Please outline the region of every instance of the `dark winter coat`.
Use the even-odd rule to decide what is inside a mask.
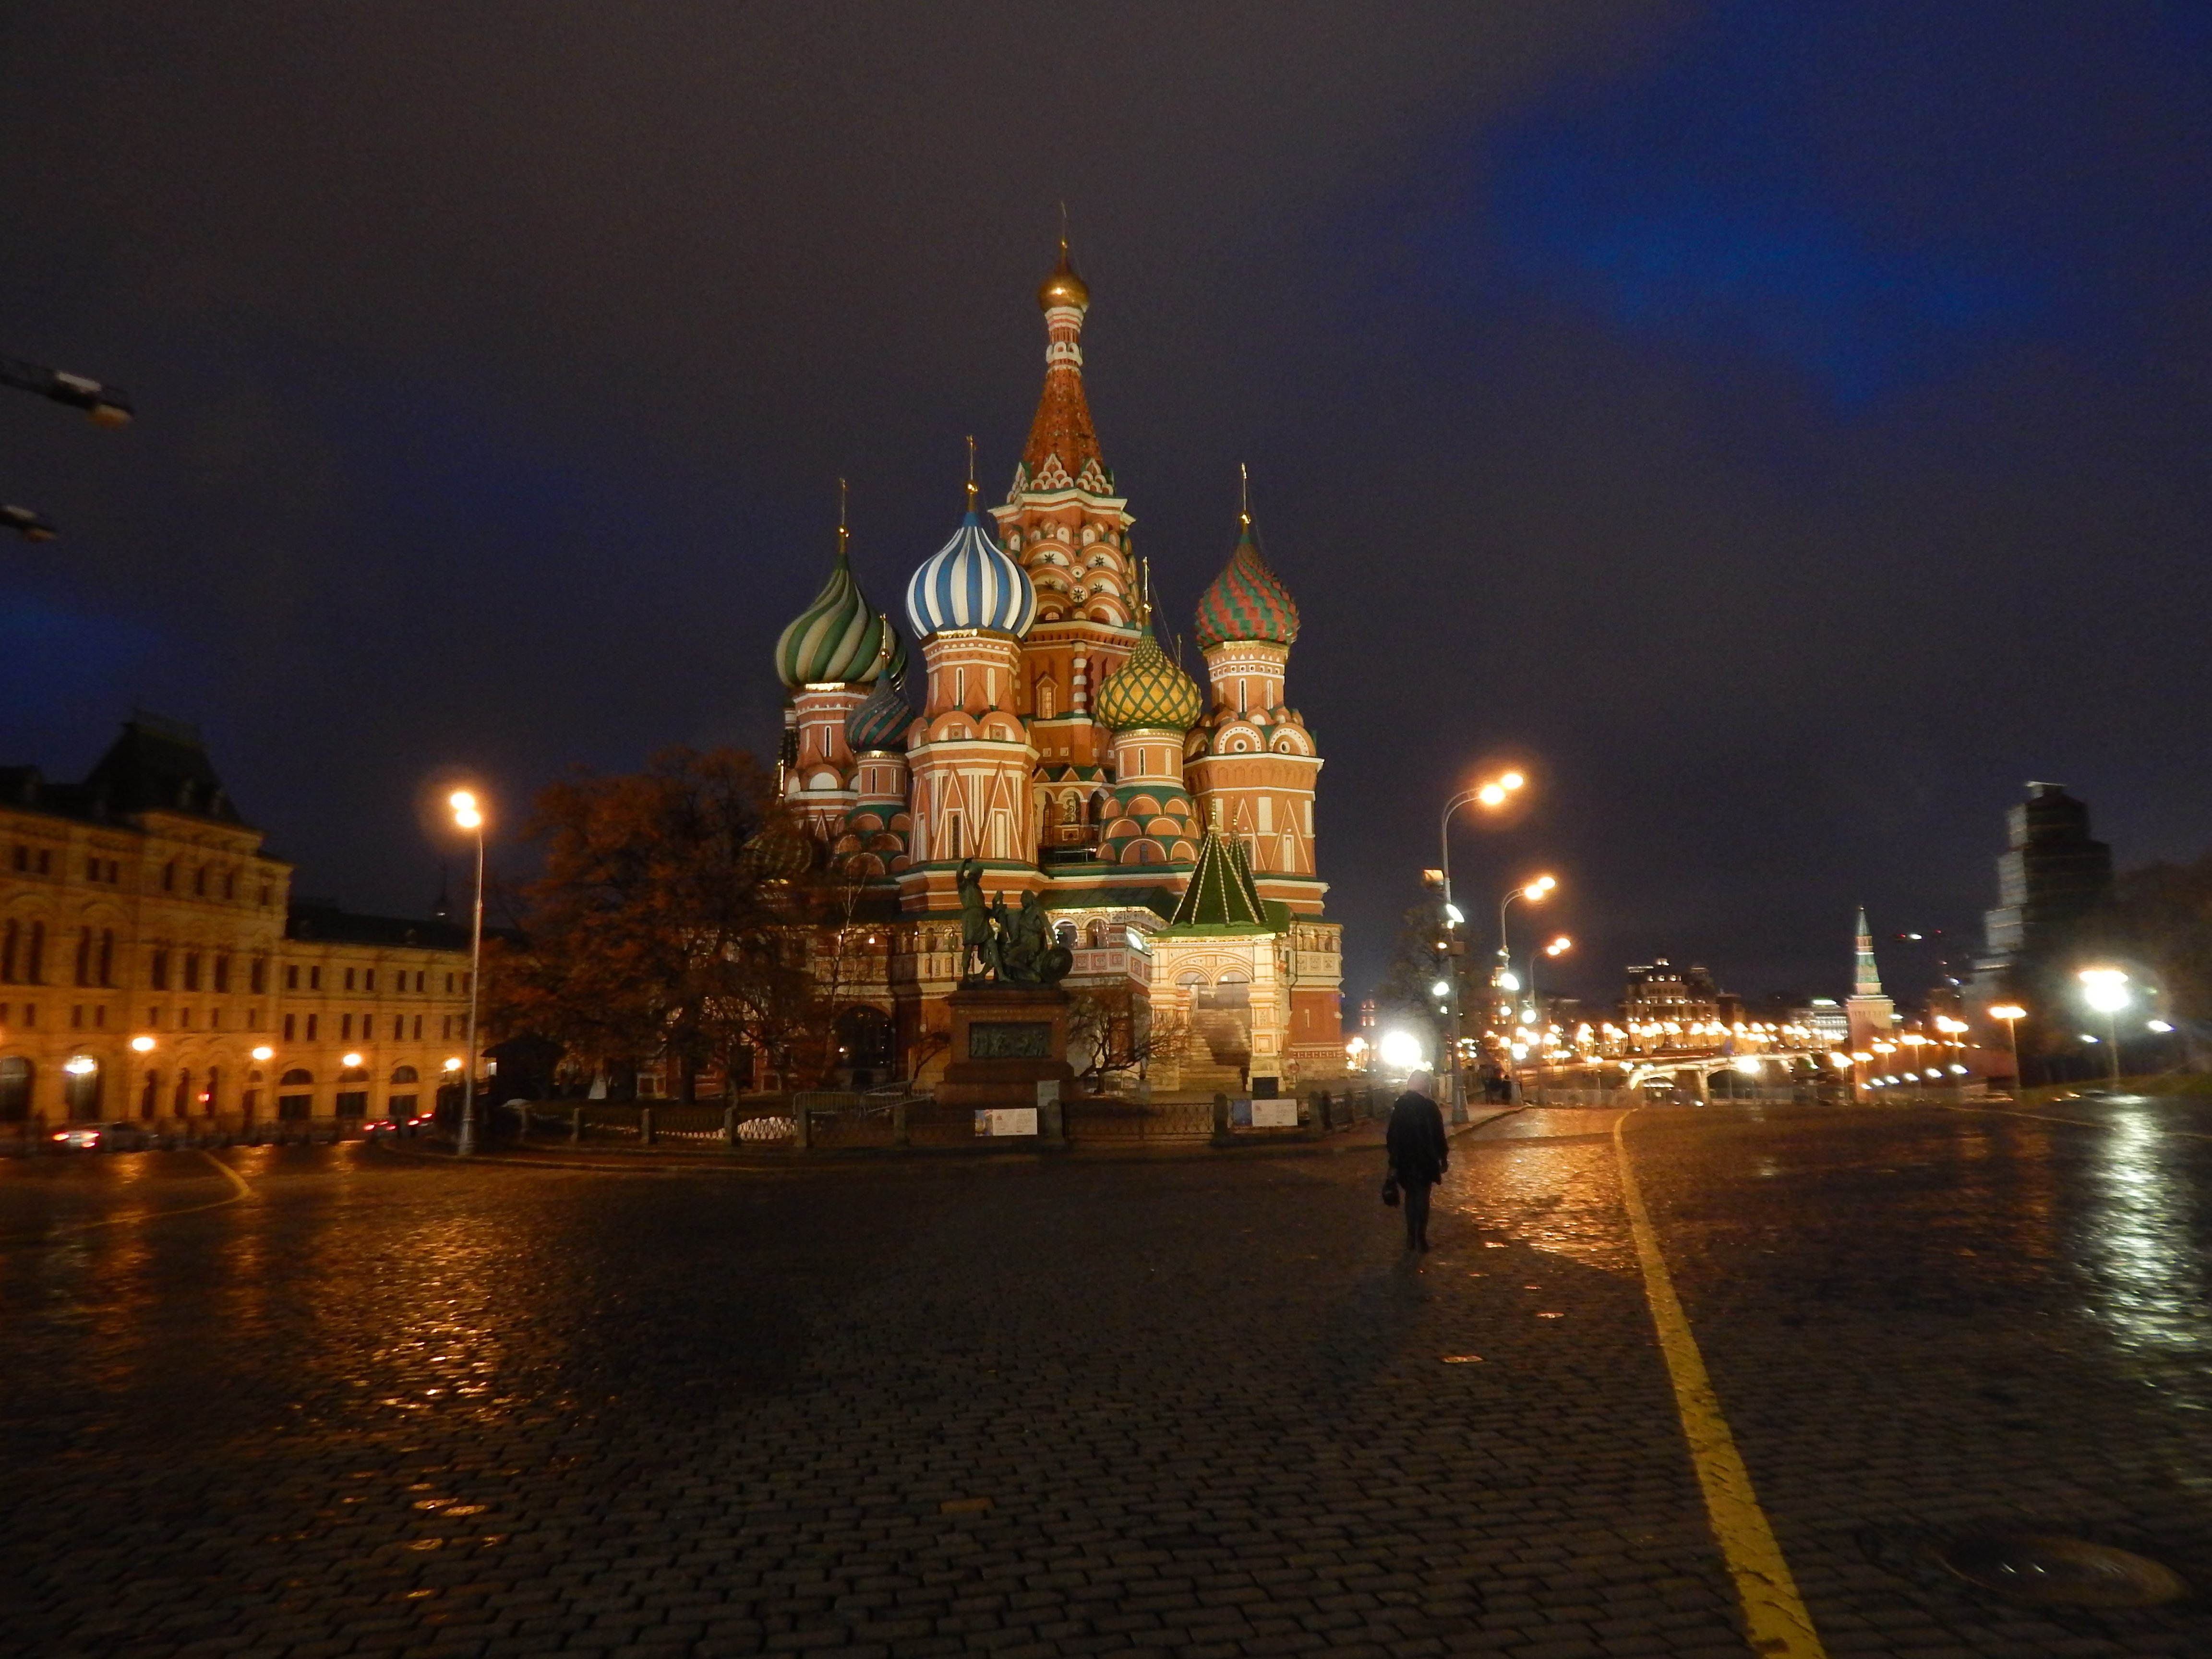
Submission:
[[[1425,1096],[1408,1091],[1395,1101],[1387,1129],[1386,1144],[1389,1162],[1401,1185],[1433,1185],[1441,1181],[1449,1161],[1443,1120],[1437,1104]]]

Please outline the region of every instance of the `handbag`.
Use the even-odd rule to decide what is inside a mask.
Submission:
[[[1395,1172],[1392,1170],[1384,1176],[1381,1189],[1381,1202],[1387,1207],[1397,1207],[1401,1200],[1401,1188]]]

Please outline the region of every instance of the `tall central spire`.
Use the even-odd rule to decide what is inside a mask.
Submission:
[[[1089,302],[1088,287],[1073,270],[1064,233],[1058,262],[1037,295],[1048,331],[1045,382],[1016,483],[1015,493],[1080,488],[1099,494],[1109,493],[1111,483],[1098,447],[1083,382],[1080,334]]]
[[[1854,996],[1879,997],[1883,994],[1866,913],[1863,906],[1857,911]]]

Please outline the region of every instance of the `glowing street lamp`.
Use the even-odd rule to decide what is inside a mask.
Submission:
[[[1989,1017],[2004,1023],[2008,1030],[2012,1059],[2014,1063],[2014,1087],[2016,1093],[2025,1089],[2024,1076],[2021,1073],[2017,1031],[2018,1022],[2027,1016],[2027,1011],[2018,1004],[2001,1004],[1990,1006],[1987,1011]]]
[[[2082,987],[2083,1001],[2091,1008],[2107,1016],[2110,1078],[2116,1092],[2120,1082],[2120,1058],[2117,1031],[2117,1015],[2130,1005],[2133,999],[2129,986],[2129,977],[2123,970],[2109,968],[2092,968],[2081,970],[2076,975]]]
[[[268,1045],[260,1045],[251,1050],[251,1057],[257,1062],[265,1063],[274,1058],[275,1050]]]
[[[156,1046],[156,1040],[150,1036],[142,1035],[131,1039],[130,1045],[133,1051],[142,1054],[150,1053]]]
[[[448,800],[457,828],[474,835],[476,848],[476,875],[472,918],[466,1054],[469,1061],[464,1071],[464,1102],[456,1154],[468,1157],[475,1152],[476,1125],[474,1107],[484,879],[484,816],[475,793],[465,789],[453,791]],[[453,1062],[448,1061],[447,1070],[456,1069]]]
[[[1449,1027],[1445,1040],[1454,1056],[1444,1079],[1454,1122],[1465,1121],[1457,1051],[1462,1024],[1459,1003],[1456,937],[1453,931],[1465,923],[1464,914],[1453,903],[1449,870],[1449,824],[1456,811],[1472,804],[1490,811],[1497,809],[1527,782],[1521,772],[1510,770],[1457,793],[1445,804],[1439,821],[1439,878],[1447,933],[1444,949],[1446,988],[1443,1013]]]

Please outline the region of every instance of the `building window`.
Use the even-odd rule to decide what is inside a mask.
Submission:
[[[364,970],[363,989],[373,993],[376,988],[376,975],[374,968]]]
[[[52,854],[50,849],[40,849],[37,854],[37,872],[41,875],[49,875],[52,872]]]
[[[283,1036],[287,1042],[295,1040],[297,1015],[287,1013],[283,1018]]]
[[[320,988],[321,970],[320,966],[310,967],[308,976],[308,987],[311,991],[319,991]]]
[[[39,1009],[36,1004],[26,1003],[23,1007],[22,1024],[26,1028],[35,1028],[37,1024]]]
[[[318,1037],[319,1016],[313,1012],[307,1015],[306,1028],[307,1041],[314,1042]]]
[[[16,981],[21,930],[19,922],[11,919],[0,932],[0,981],[13,982]]]
[[[33,1102],[33,1068],[31,1060],[20,1057],[0,1058],[0,1121],[23,1122],[29,1115]]]
[[[207,890],[207,870],[205,866],[196,867],[193,878],[193,890],[196,896],[204,896]]]
[[[200,976],[201,958],[198,951],[186,951],[182,957],[182,984],[185,990],[197,992],[200,988]]]
[[[344,988],[349,991],[356,989],[356,969],[349,968],[344,970]]]
[[[81,927],[74,966],[74,983],[79,987],[88,986],[92,981],[94,932],[89,925]]]
[[[418,1014],[413,1018],[413,1038],[418,1042],[422,1040],[423,1034],[423,1017]]]
[[[33,921],[30,927],[24,978],[31,984],[43,984],[43,960],[46,944],[46,926],[43,921]]]
[[[405,1040],[406,1016],[395,1014],[393,1018],[392,1029],[392,1040],[396,1042]]]
[[[273,889],[270,884],[263,884],[259,890],[259,904],[264,908],[270,907],[273,902]]]
[[[115,939],[114,929],[104,927],[100,933],[97,967],[97,982],[100,987],[112,988],[114,983],[112,976]]]
[[[165,990],[168,988],[169,953],[167,949],[156,948],[151,954],[149,969],[149,983],[152,988]]]
[[[341,1041],[349,1041],[351,1037],[352,1016],[349,1013],[341,1016]]]
[[[449,994],[454,993],[456,987],[456,975],[449,971],[446,975],[447,991]]]
[[[419,970],[415,975],[414,989],[418,993],[423,992],[425,988],[425,972]]]
[[[162,887],[165,891],[173,891],[175,887],[177,871],[177,866],[174,860],[171,860],[164,866],[162,874]]]
[[[249,968],[249,990],[251,994],[258,995],[264,994],[266,977],[266,959],[256,957],[251,963]]]
[[[228,955],[219,954],[214,957],[212,964],[212,989],[218,994],[227,994],[230,988],[230,959]]]
[[[289,965],[285,971],[285,989],[295,991],[300,988],[300,969],[295,965]]]
[[[236,874],[234,871],[225,872],[223,883],[223,897],[227,900],[234,900],[236,894]]]

